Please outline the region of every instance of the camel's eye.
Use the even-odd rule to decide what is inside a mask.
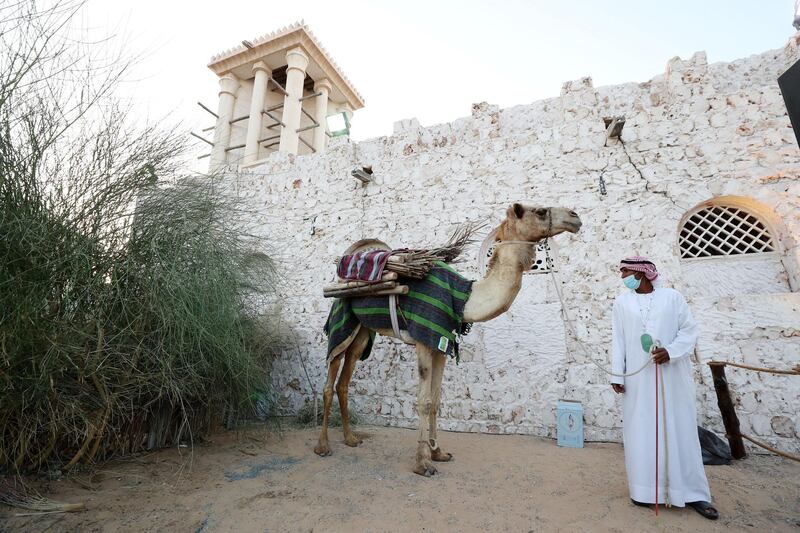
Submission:
[[[539,208],[535,210],[536,215],[541,218],[543,218],[545,217],[547,213],[547,209],[543,208]]]

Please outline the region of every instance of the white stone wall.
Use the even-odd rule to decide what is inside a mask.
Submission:
[[[685,293],[703,330],[696,352],[699,360],[724,359],[784,369],[800,362],[800,300],[798,262],[800,258],[800,155],[775,78],[800,56],[795,38],[785,48],[726,64],[707,65],[705,54],[669,61],[665,74],[644,83],[595,88],[589,77],[565,84],[560,97],[505,109],[476,103],[470,116],[448,123],[423,128],[415,119],[397,122],[394,135],[355,143],[335,138],[326,153],[299,157],[274,154],[259,168],[229,177],[229,183],[260,212],[263,234],[285,275],[278,300],[272,303],[297,342],[273,363],[272,377],[281,410],[292,414],[311,394],[300,360],[302,354],[317,392],[323,388],[326,340],[322,331],[330,303],[322,297],[321,287],[334,279],[333,259],[357,238],[378,237],[394,246],[433,246],[444,242],[456,224],[481,217],[498,223],[510,202],[564,206],[578,211],[585,223],[580,234],[555,237],[559,281],[582,342],[591,347],[592,357],[608,365],[611,305],[621,288],[617,267],[620,257],[636,252],[652,257],[671,285]],[[564,397],[583,402],[587,440],[618,440],[621,436],[620,404],[603,373],[590,364],[566,330],[552,279],[546,274],[525,275],[524,287],[508,314],[478,326],[464,339],[462,364],[449,363],[445,372],[441,427],[454,430],[554,436],[555,402]],[[721,196],[745,198],[771,216],[781,250],[769,257],[681,262],[676,234],[683,215],[702,201]],[[369,360],[357,366],[351,397],[361,418],[390,425],[415,427],[416,378],[413,350],[390,339],[379,339]],[[744,430],[789,451],[800,452],[800,378],[763,375],[728,369]],[[722,431],[708,368],[697,364],[699,424]],[[604,116],[626,115],[622,141],[605,141]],[[365,186],[349,175],[353,167],[372,164],[376,181]],[[459,270],[477,278],[476,248]],[[608,194],[600,194],[600,178]]]

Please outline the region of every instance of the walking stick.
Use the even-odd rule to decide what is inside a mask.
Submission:
[[[655,363],[655,420],[656,424],[655,429],[655,510],[656,517],[659,513],[658,494],[659,468],[659,419],[658,415],[659,407],[659,364]],[[661,347],[660,340],[654,340],[649,334],[645,333],[640,338],[643,350],[652,356],[654,350]],[[662,400],[663,398],[663,388],[662,390]],[[669,496],[667,492],[667,502]]]
[[[659,368],[660,364],[655,364],[655,420],[656,422],[655,439],[655,511],[657,517],[659,514],[658,494],[659,468],[658,462],[659,457],[659,438],[658,425],[659,427],[658,418],[658,394]]]

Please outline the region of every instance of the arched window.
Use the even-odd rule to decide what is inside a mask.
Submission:
[[[772,252],[776,250],[774,238],[767,226],[758,216],[742,207],[730,205],[712,203],[704,206],[688,216],[680,230],[678,238],[681,258],[686,259],[721,256],[731,256]]]
[[[771,208],[754,199],[740,196],[725,196],[709,200],[698,205],[685,214],[678,226],[677,242],[681,263],[683,287],[689,297],[710,297],[791,292],[787,270],[783,263],[783,249],[779,234],[780,222]]]

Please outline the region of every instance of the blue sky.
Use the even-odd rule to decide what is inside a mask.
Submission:
[[[686,58],[698,50],[706,50],[710,62],[728,61],[783,46],[792,33],[793,0],[677,0],[557,1],[529,0],[459,1],[409,0],[280,2],[244,0],[209,1],[201,0],[90,0],[82,21],[98,31],[123,33],[131,50],[148,52],[124,90],[138,110],[154,118],[168,114],[193,126],[204,126],[209,120],[194,102],[200,100],[215,109],[218,86],[215,77],[205,66],[215,53],[303,18],[366,99],[366,107],[354,115],[353,138],[360,139],[391,134],[393,121],[416,116],[424,126],[448,121],[470,114],[471,103],[485,101],[507,107],[558,95],[563,82],[591,75],[596,86],[646,80],[662,72],[668,59],[677,55]]]

